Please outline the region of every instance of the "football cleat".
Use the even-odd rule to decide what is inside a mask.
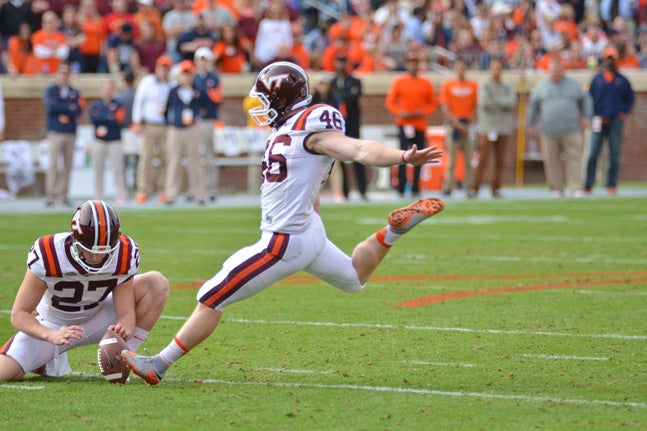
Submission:
[[[407,206],[393,211],[389,214],[388,223],[394,233],[403,234],[409,231],[414,227],[426,219],[440,212],[444,209],[444,201],[434,198],[422,198]]]
[[[151,386],[160,383],[166,372],[165,368],[163,371],[159,369],[161,367],[155,367],[156,361],[155,356],[144,356],[136,354],[127,350],[124,350],[120,353],[122,358],[126,364],[131,370],[133,372],[146,381]]]

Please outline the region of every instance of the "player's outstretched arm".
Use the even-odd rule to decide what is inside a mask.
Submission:
[[[441,157],[442,152],[434,146],[418,150],[415,145],[407,151],[391,148],[375,141],[350,138],[337,131],[315,133],[308,139],[307,144],[311,150],[327,155],[339,160],[346,161],[352,160],[366,165],[387,167],[407,163],[418,166],[435,161]]]

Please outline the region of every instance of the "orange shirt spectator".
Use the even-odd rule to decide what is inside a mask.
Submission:
[[[79,47],[79,51],[84,55],[98,55],[101,53],[102,47],[106,39],[106,27],[103,19],[96,11],[92,13],[84,13],[82,9],[79,14],[79,19],[82,31],[86,36],[86,41]],[[84,5],[87,2],[83,2]]]
[[[148,21],[153,27],[156,37],[160,39],[164,39],[164,34],[162,24],[162,17],[158,9],[154,5],[153,0],[138,0],[138,10],[133,16],[133,20],[135,24],[135,28],[139,30],[141,21]]]
[[[559,53],[547,53],[541,56],[535,64],[535,68],[538,70],[542,70],[544,71],[548,70],[548,66],[555,57],[559,59],[563,65],[566,61],[564,57]]]
[[[353,70],[356,72],[378,72],[390,70],[393,70],[387,62],[382,52],[377,47],[369,51],[365,51],[365,53],[357,67]]]
[[[331,25],[328,31],[328,38],[332,41],[336,40],[340,37],[350,41],[352,37],[352,27],[355,21],[353,20],[358,19],[348,15],[343,15],[338,21]]]
[[[32,34],[31,40],[36,61],[37,70],[41,73],[52,74],[56,73],[59,64],[69,56],[69,49],[65,34],[58,30],[60,23],[58,16],[53,11],[46,11],[42,17],[42,28]]]
[[[35,74],[39,72],[38,65],[32,49],[31,40],[31,29],[29,23],[24,23],[20,25],[18,34],[9,38],[7,49],[8,53],[8,72],[13,75],[18,74],[25,74],[23,75]]]
[[[112,5],[112,12],[108,14],[104,17],[106,28],[106,32],[109,36],[113,34],[119,34],[120,31],[123,24],[128,23],[135,29],[135,35],[138,36],[138,29],[131,13],[128,12],[127,0],[113,0]]]
[[[620,69],[625,69],[640,68],[640,63],[638,57],[634,54],[627,57],[617,59],[617,68]]]
[[[617,69],[625,69],[640,68],[640,62],[634,48],[632,43],[620,42],[616,44],[617,56],[616,63]]]
[[[335,70],[334,64],[334,60],[338,54],[343,53],[348,57],[349,51],[349,45],[347,39],[343,37],[338,37],[330,44],[324,49],[321,55],[321,65],[322,69],[331,72]]]
[[[298,64],[304,69],[310,69],[310,56],[308,52],[305,48],[302,41],[295,39],[291,52],[291,54],[294,58],[298,60]]]
[[[446,105],[451,115],[455,117],[472,121],[473,119],[477,104],[478,85],[476,82],[468,80],[460,80],[457,78],[453,78],[444,82],[441,87],[439,94],[439,103]]]
[[[433,113],[436,109],[436,99],[433,84],[427,79],[416,74],[415,75],[408,71],[394,78],[385,100],[385,106],[393,115],[398,126],[411,125],[417,130],[426,130],[427,124],[427,117]],[[417,59],[410,59],[406,62],[409,64],[414,60],[417,66]]]
[[[235,26],[228,25],[222,28],[221,40],[215,43],[212,50],[214,54],[214,62],[221,73],[239,73],[243,72],[248,56],[252,49],[250,41],[243,37],[238,36]]]

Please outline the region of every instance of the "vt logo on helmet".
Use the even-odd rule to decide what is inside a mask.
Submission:
[[[310,102],[312,97],[309,93],[308,79],[304,69],[293,63],[283,61],[269,64],[259,73],[255,83],[248,95],[258,98],[262,104],[249,110],[250,117],[260,126],[267,126],[278,127],[296,110],[307,106]]]
[[[111,262],[119,246],[120,228],[120,222],[115,210],[103,201],[90,200],[78,207],[72,218],[71,225],[73,240],[70,250],[72,256],[87,272],[95,274],[104,270]]]

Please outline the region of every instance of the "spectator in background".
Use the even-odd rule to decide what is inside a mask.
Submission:
[[[375,10],[374,17],[374,21],[382,28],[384,32],[388,33],[391,31],[391,27],[398,25],[402,26],[409,20],[409,12],[404,2],[400,2],[399,0],[388,0]]]
[[[231,25],[235,26],[238,22],[228,7],[222,6],[215,0],[208,0],[206,7],[198,13],[203,17],[207,29],[214,35],[215,39],[220,39],[221,37],[222,28],[227,25]]]
[[[69,56],[69,47],[64,33],[58,30],[60,25],[59,17],[53,11],[46,11],[42,17],[42,28],[34,33],[31,38],[34,54],[36,58],[37,69],[39,73],[48,74],[53,74],[57,72],[59,65]]]
[[[175,61],[179,61],[180,57],[178,49],[178,39],[181,35],[190,31],[196,26],[197,20],[196,16],[192,13],[187,4],[187,0],[173,0],[173,8],[163,16],[163,28],[166,39],[166,53]]]
[[[445,13],[441,11],[437,11],[431,15],[431,19],[426,27],[427,27],[427,44],[447,49],[451,43],[453,35],[451,29],[445,26],[444,17]]]
[[[615,19],[620,18],[627,23],[629,34],[633,37],[636,26],[634,19],[634,0],[600,0],[599,7],[600,18],[607,28],[613,28]]]
[[[427,147],[426,135],[427,123],[427,117],[436,110],[436,102],[433,84],[424,77],[419,76],[419,59],[417,55],[409,52],[405,63],[406,71],[393,80],[385,99],[385,105],[387,109],[394,117],[399,130],[400,150],[407,151],[415,145],[419,150]],[[406,163],[398,166],[398,192],[400,196],[404,196],[407,182]],[[411,191],[414,196],[420,193],[419,184],[420,166],[415,166],[411,187]]]
[[[293,44],[292,48],[290,52],[292,57],[296,58],[296,63],[306,70],[310,69],[311,65],[310,58],[310,53],[306,48],[303,41],[303,24],[301,19],[295,21],[291,24],[293,39]]]
[[[10,38],[7,51],[8,56],[8,64],[7,68],[10,75],[29,75],[39,73],[38,62],[33,52],[33,48],[31,38],[31,26],[27,23],[22,23],[19,28],[18,34]]]
[[[439,94],[439,101],[442,113],[449,127],[446,136],[446,146],[448,157],[443,184],[443,193],[446,197],[451,195],[456,184],[455,177],[456,158],[459,150],[463,151],[465,176],[464,181],[466,188],[470,185],[472,174],[471,161],[474,148],[473,136],[470,130],[475,119],[478,94],[478,84],[466,78],[467,64],[460,56],[454,63],[454,70],[457,77],[443,82]]]
[[[124,75],[124,80],[125,88],[115,95],[115,99],[124,109],[124,117],[120,128],[125,129],[130,127],[132,123],[132,107],[134,102],[135,92],[135,75],[131,72],[129,72]]]
[[[541,136],[545,173],[551,197],[556,198],[564,197],[564,182],[568,184],[572,196],[578,198],[582,196],[581,184],[583,149],[583,132],[588,126],[588,122],[591,115],[591,100],[578,82],[565,76],[562,62],[554,58],[548,65],[548,77],[538,82],[531,93],[528,105],[527,122],[530,136]],[[562,157],[566,160],[565,180],[562,171]]]
[[[79,48],[87,41],[87,37],[79,25],[79,21],[77,18],[77,10],[73,5],[69,4],[63,8],[61,32],[62,31],[65,35],[68,47],[69,47],[69,53],[66,62],[70,64],[72,73],[81,73],[83,70],[83,58]]]
[[[132,117],[133,124],[132,129],[137,133],[141,133],[141,141],[137,171],[137,193],[135,199],[137,203],[144,203],[155,193],[164,189],[159,183],[165,181],[166,169],[166,140],[165,109],[172,84],[169,79],[170,68],[174,64],[171,58],[164,55],[157,59],[154,74],[143,77],[137,87],[133,104]],[[160,201],[166,202],[166,195],[162,192],[159,196]],[[156,159],[159,163],[155,169],[153,165]]]
[[[108,68],[110,73],[131,72],[135,70],[138,64],[137,53],[134,42],[134,29],[131,23],[125,22],[117,34],[112,34],[108,39],[106,57]]]
[[[594,76],[589,87],[589,92],[593,101],[593,118],[591,124],[590,149],[586,167],[586,177],[584,187],[584,193],[591,193],[594,184],[598,158],[605,138],[608,140],[609,150],[609,163],[606,187],[610,195],[616,195],[618,182],[624,123],[634,104],[635,95],[629,80],[622,74],[618,72],[617,63],[618,53],[615,49],[610,47],[603,52],[602,59],[602,70]]]
[[[214,60],[216,67],[220,73],[233,74],[237,74],[246,71],[249,67],[248,59],[251,55],[253,47],[250,41],[237,33],[235,26],[227,25],[222,27],[221,35],[221,39],[214,44],[213,48]]]
[[[46,88],[44,93],[47,139],[49,146],[49,162],[46,175],[46,197],[45,206],[50,207],[56,204],[72,207],[72,203],[69,199],[69,182],[73,164],[73,159],[76,136],[77,119],[81,115],[84,103],[79,91],[69,86],[69,79],[71,71],[70,66],[66,63],[60,63],[56,72],[56,83]]]
[[[640,62],[636,54],[634,45],[632,41],[629,42],[621,41],[615,45],[618,55],[616,62],[617,70],[636,69],[640,68]]]
[[[0,4],[0,36],[4,42],[4,46],[7,46],[10,37],[18,35],[21,24],[31,24],[33,16],[31,1],[15,0],[10,1],[5,1]]]
[[[162,17],[158,9],[153,2],[153,0],[138,0],[137,5],[137,12],[132,16],[137,29],[141,32],[141,25],[145,20],[151,26],[156,39],[160,40],[164,40],[164,32],[162,26]]]
[[[137,155],[131,151],[139,147],[137,133],[131,129],[132,123],[132,110],[134,102],[135,92],[135,77],[134,73],[130,72],[124,75],[124,82],[125,88],[115,95],[115,99],[120,105],[124,107],[124,118],[121,124],[121,133],[124,152],[124,173],[126,186],[127,190],[134,190],[136,184],[137,166]]]
[[[125,109],[114,97],[115,84],[113,80],[107,80],[102,83],[101,90],[101,98],[93,103],[89,109],[90,120],[94,127],[94,141],[92,149],[94,168],[94,200],[104,200],[104,182],[106,159],[110,160],[114,178],[116,195],[115,200],[116,207],[123,206],[128,198],[125,184],[124,161],[121,131],[125,115]]]
[[[407,41],[402,33],[402,26],[398,24],[391,27],[390,33],[385,35],[380,44],[384,56],[388,58],[389,66],[389,70],[404,71],[405,69],[405,58],[407,50]]]
[[[586,31],[581,34],[582,52],[583,57],[587,59],[587,64],[591,67],[596,67],[598,63],[598,59],[601,57],[601,53],[608,44],[608,39],[602,30],[599,21],[594,21],[587,26]]]
[[[473,180],[468,191],[468,197],[477,197],[490,159],[490,155],[493,155],[494,164],[490,184],[493,198],[502,198],[500,191],[506,152],[510,137],[514,126],[511,113],[517,101],[516,94],[513,88],[502,81],[502,73],[505,67],[505,60],[499,56],[491,59],[489,67],[490,77],[479,88],[477,100],[478,120],[478,126],[479,160],[474,173]]]
[[[197,124],[198,139],[200,142],[201,148],[200,152],[203,156],[202,161],[202,165],[204,169],[203,176],[205,183],[207,197],[212,201],[216,199],[218,182],[215,166],[214,132],[215,124],[219,118],[219,107],[222,102],[222,88],[219,77],[213,71],[213,65],[214,57],[212,51],[206,47],[200,47],[195,54],[195,73],[193,85],[207,96],[205,100],[204,114]]]
[[[260,22],[253,53],[254,53],[253,66],[259,69],[263,67],[279,55],[281,48],[290,52],[293,45],[293,40],[291,26],[288,14],[287,6],[283,3],[278,1],[272,1],[268,6],[265,12],[265,17]]]
[[[330,91],[334,104],[340,112],[344,118],[346,126],[345,131],[346,136],[359,139],[360,135],[361,118],[360,99],[362,95],[362,88],[361,81],[349,73],[348,57],[343,54],[339,54],[335,59],[335,75],[332,79],[330,85]],[[354,180],[358,191],[362,200],[367,200],[367,175],[365,166],[357,162],[352,162],[347,165],[343,164],[343,196],[348,199],[351,186],[351,177],[349,171],[352,168]]]
[[[204,176],[204,169],[200,168],[202,160],[200,152],[202,145],[197,126],[205,113],[208,96],[194,85],[194,63],[189,60],[183,60],[179,65],[178,85],[172,88],[169,93],[165,116],[168,127],[167,144],[168,166],[165,186],[167,198],[166,205],[174,204],[179,195],[181,179],[181,161],[184,152],[188,162],[189,199],[196,202],[200,205],[205,205],[206,193],[206,184]]]
[[[154,29],[151,23],[145,19],[139,22],[140,28],[140,34],[135,40],[134,44],[137,55],[136,57],[137,61],[136,75],[145,75],[154,72],[157,59],[166,52],[166,44],[164,40],[157,37]]]
[[[321,61],[321,68],[326,71],[334,72],[334,60],[338,55],[342,54],[348,56],[350,50],[349,45],[348,39],[344,36],[340,35],[333,39],[331,43],[325,48],[322,54]]]
[[[423,24],[427,17],[426,9],[422,6],[415,6],[413,9],[411,14],[404,23],[404,27],[403,31],[405,39],[415,41],[419,46],[423,46],[425,43],[425,36],[423,28]]]
[[[638,57],[640,66],[643,70],[647,68],[647,32],[644,32],[639,35],[638,43],[639,41],[639,48]]]
[[[2,87],[0,85],[0,140],[1,142],[4,138],[5,126],[6,123],[5,118],[4,99],[2,91]]]
[[[80,4],[77,19],[81,29],[86,37],[84,42],[79,46],[79,50],[81,57],[82,71],[85,73],[97,73],[99,70],[100,59],[102,54],[103,46],[106,40],[106,27],[102,17],[98,12],[94,0],[82,0]]]
[[[177,48],[179,57],[183,60],[193,60],[195,51],[202,47],[204,47],[211,50],[217,38],[213,31],[208,29],[203,14],[198,14],[196,18],[196,23],[195,27],[179,36],[177,42]]]
[[[241,38],[245,38],[253,44],[255,41],[259,26],[258,11],[260,0],[240,0],[236,2],[238,14],[237,33]]]
[[[111,7],[112,7],[111,12],[104,16],[107,37],[117,35],[121,32],[123,25],[127,23],[131,25],[133,32],[136,27],[136,25],[132,14],[128,10],[128,4],[127,0],[112,0]]]

